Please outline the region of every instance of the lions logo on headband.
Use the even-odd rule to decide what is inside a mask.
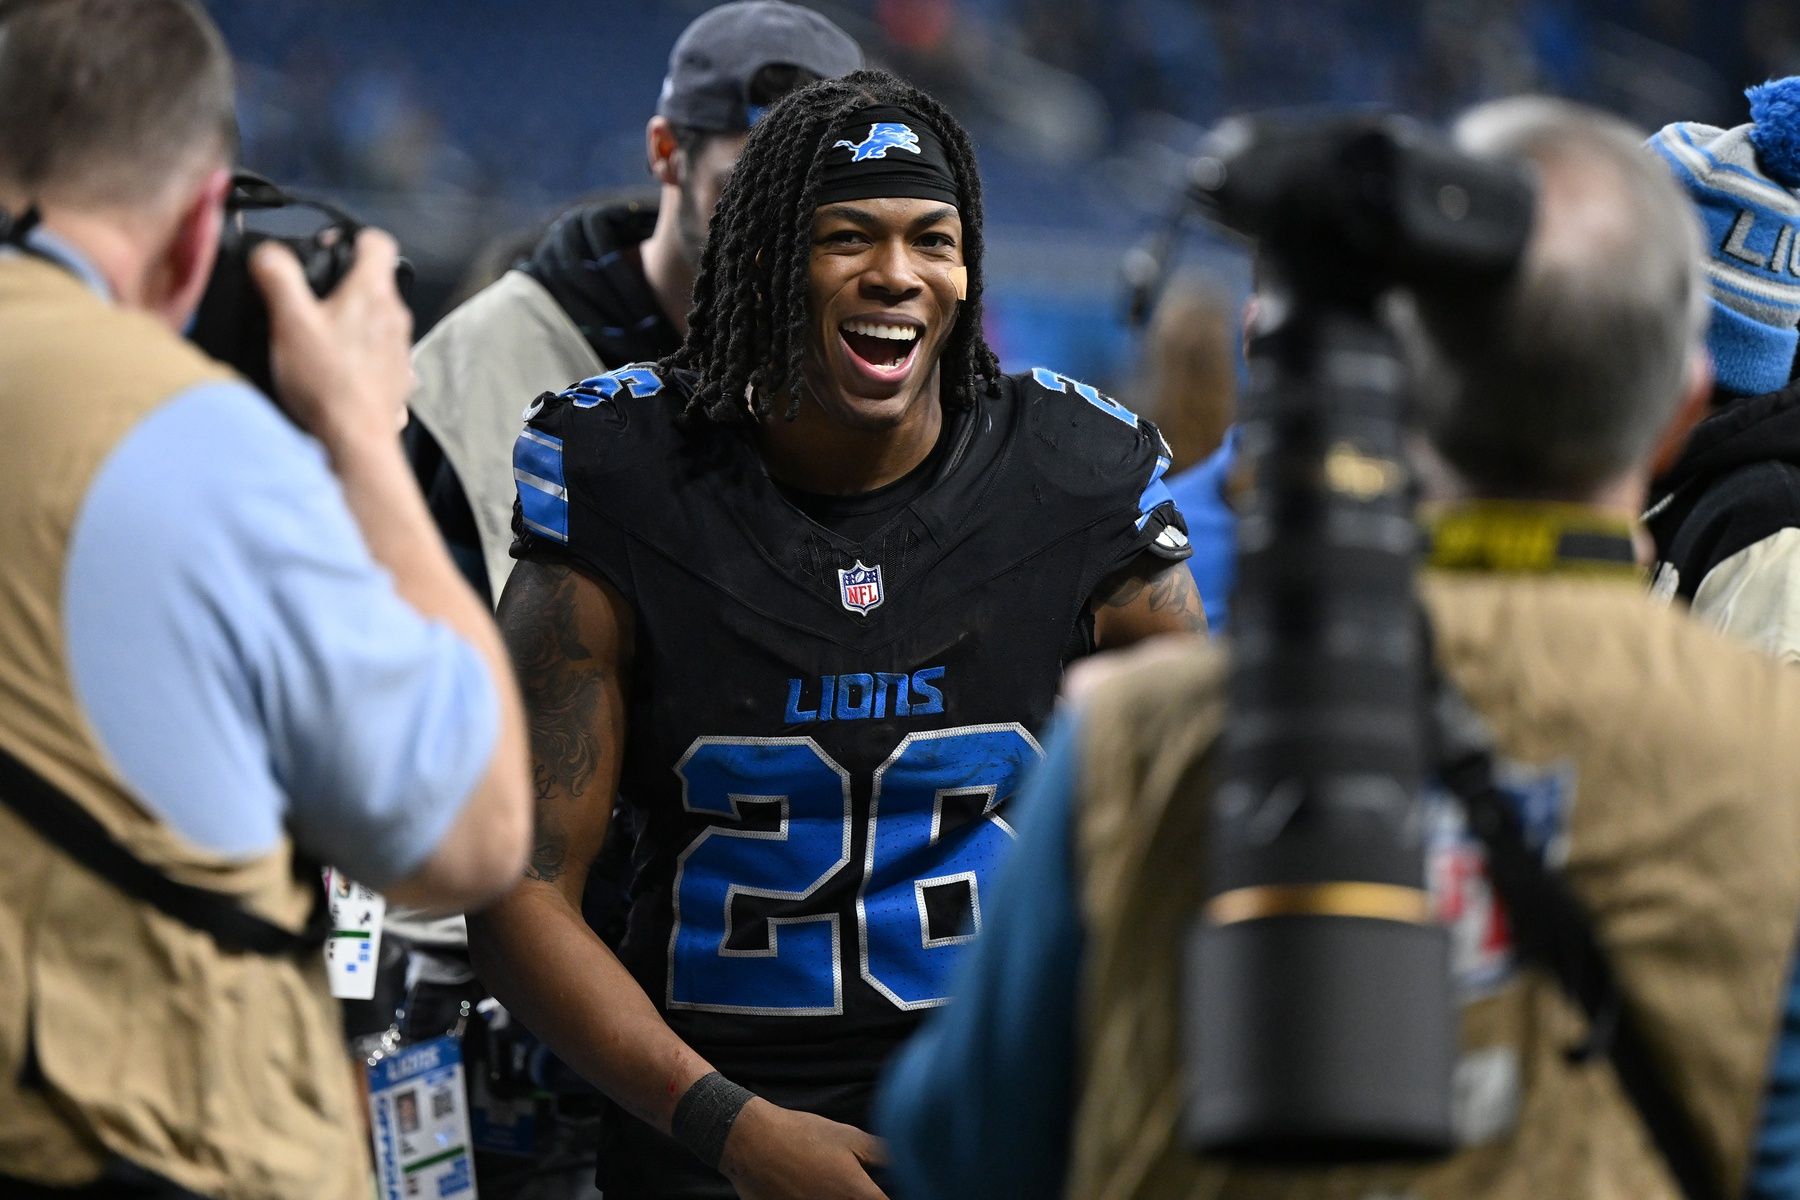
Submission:
[[[852,151],[850,162],[858,162],[876,159],[885,159],[888,149],[901,149],[916,154],[921,154],[918,135],[908,126],[898,122],[879,122],[871,125],[869,134],[860,144],[840,139],[834,143],[834,147],[845,147]]]

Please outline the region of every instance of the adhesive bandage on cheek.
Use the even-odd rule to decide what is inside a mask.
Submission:
[[[956,295],[959,301],[967,300],[968,268],[960,265],[949,269],[949,277],[954,287]]]

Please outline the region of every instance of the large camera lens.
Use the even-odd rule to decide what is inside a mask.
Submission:
[[[1438,1152],[1448,1148],[1453,1036],[1447,934],[1434,921],[1427,891],[1419,807],[1424,743],[1421,648],[1412,588],[1418,538],[1400,443],[1404,379],[1395,344],[1368,309],[1291,297],[1273,305],[1281,323],[1259,339],[1238,436],[1256,476],[1239,534],[1239,585],[1234,598],[1230,719],[1222,736],[1208,860],[1208,897],[1187,949],[1188,1136],[1198,1148],[1273,1159],[1349,1159]]]

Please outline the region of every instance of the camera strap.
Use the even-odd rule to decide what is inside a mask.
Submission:
[[[5,750],[0,748],[0,800],[47,842],[123,893],[196,930],[208,934],[222,951],[271,957],[300,956],[317,953],[325,942],[332,923],[318,867],[297,858],[296,873],[310,873],[315,899],[304,930],[296,932],[262,918],[221,893],[179,882],[142,860],[115,839],[91,813]]]
[[[29,250],[27,236],[41,222],[41,211],[33,204],[17,217],[0,209],[0,245],[7,245],[22,250]]]
[[[1483,500],[1446,507],[1430,514],[1429,565],[1436,570],[1496,571],[1515,574],[1554,573],[1599,576],[1643,577],[1635,556],[1630,522],[1616,514],[1583,505],[1530,501]]]
[[[1551,972],[1569,998],[1579,1005],[1591,1024],[1587,1041],[1569,1050],[1571,1061],[1585,1061],[1600,1053],[1609,1056],[1622,1088],[1686,1200],[1725,1200],[1720,1169],[1691,1113],[1681,1104],[1677,1090],[1655,1052],[1596,935],[1586,909],[1562,875],[1546,866],[1529,844],[1515,805],[1495,782],[1493,741],[1482,718],[1440,673],[1432,680],[1439,781],[1462,802],[1471,828],[1485,846],[1491,883],[1509,914],[1520,954]]]

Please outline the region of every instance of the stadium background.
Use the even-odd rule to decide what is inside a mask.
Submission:
[[[1181,166],[1206,124],[1225,113],[1278,105],[1388,105],[1436,118],[1489,96],[1533,90],[1580,98],[1621,113],[1648,129],[1678,118],[1730,125],[1744,120],[1744,84],[1800,70],[1800,5],[1790,0],[805,0],[856,36],[873,59],[935,92],[972,129],[989,204],[990,338],[1010,370],[1042,362],[1130,395],[1137,339],[1125,320],[1120,261],[1168,210]],[[414,298],[421,329],[439,315],[480,250],[592,193],[647,192],[642,139],[674,38],[708,0],[207,0],[239,62],[245,164],[291,186],[331,196],[396,233],[419,272]],[[1240,256],[1203,236],[1189,240],[1182,263],[1230,301],[1246,284]]]

